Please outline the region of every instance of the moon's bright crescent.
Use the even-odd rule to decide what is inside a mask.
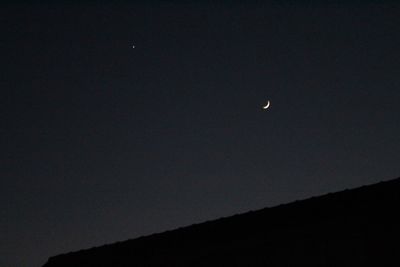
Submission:
[[[269,100],[265,106],[263,106],[263,109],[268,109],[270,105],[270,101]]]

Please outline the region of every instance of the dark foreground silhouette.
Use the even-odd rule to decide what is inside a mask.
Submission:
[[[400,266],[400,220],[398,216],[400,212],[400,178],[398,179],[326,195],[292,203],[234,216],[135,239],[57,256],[50,258],[44,267],[135,266],[291,266],[295,265],[314,266]]]

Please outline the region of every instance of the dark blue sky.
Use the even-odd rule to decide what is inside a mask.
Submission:
[[[113,242],[326,193],[398,177],[400,173],[400,5],[371,3],[365,4],[267,4],[260,2],[249,4],[210,2],[199,4],[153,2],[145,4],[97,4],[93,1],[85,4],[61,5],[10,4],[1,8],[0,151],[0,266],[39,267],[52,255]],[[272,107],[266,111],[260,109],[268,99]]]

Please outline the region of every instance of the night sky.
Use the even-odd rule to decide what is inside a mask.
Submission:
[[[232,3],[211,1],[194,4],[186,2],[98,3],[92,1],[82,4],[6,4],[0,8],[0,59],[0,266],[17,267],[40,267],[49,256],[123,240],[287,202],[394,178],[400,175],[400,5],[375,1],[359,4],[305,2],[280,4],[273,2]],[[268,100],[272,103],[268,110],[261,109]]]

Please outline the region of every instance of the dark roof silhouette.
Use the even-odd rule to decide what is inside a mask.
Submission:
[[[400,221],[398,217],[400,200],[400,178],[394,180],[329,194],[304,200],[220,219],[139,238],[56,256],[50,258],[43,267],[136,266],[294,266],[302,265],[313,266],[385,266],[392,265],[400,266],[399,254],[400,244]]]

